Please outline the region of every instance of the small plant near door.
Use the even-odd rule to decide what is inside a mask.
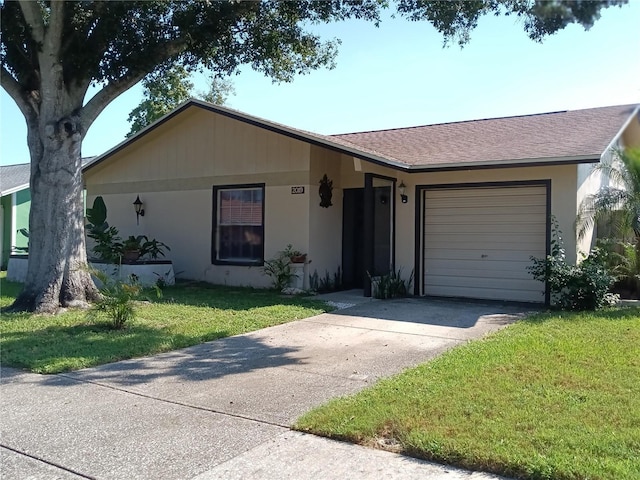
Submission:
[[[381,299],[388,299],[408,296],[413,282],[414,274],[413,269],[410,275],[406,280],[402,278],[402,270],[401,268],[396,271],[392,270],[389,274],[378,276],[372,276],[367,272],[371,281],[372,287],[372,294],[374,298]]]
[[[310,289],[315,292],[320,293],[327,293],[342,290],[343,286],[342,275],[341,269],[338,265],[337,271],[331,275],[328,270],[325,270],[324,276],[320,277],[316,269],[310,277],[309,280]]]
[[[290,243],[284,250],[278,252],[276,256],[264,262],[263,271],[265,274],[271,278],[274,290],[281,291],[289,286],[292,280],[298,276],[292,269],[293,257],[302,255],[300,251],[294,250]]]

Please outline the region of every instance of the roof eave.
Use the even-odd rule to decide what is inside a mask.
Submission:
[[[598,163],[600,160],[600,155],[596,154],[588,155],[560,157],[546,158],[534,158],[494,161],[472,162],[463,162],[455,164],[414,165],[409,167],[408,171],[412,173],[464,170],[530,167],[557,165],[566,165],[586,163]]]
[[[19,185],[11,188],[4,191],[0,192],[0,196],[4,196],[12,194],[22,190],[27,189],[30,187],[29,183],[24,183],[26,184]]]

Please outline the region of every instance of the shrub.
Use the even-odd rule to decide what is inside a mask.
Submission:
[[[407,280],[402,279],[402,269],[399,269],[397,272],[393,270],[389,273],[385,275],[373,277],[369,274],[372,284],[372,294],[374,298],[381,299],[385,299],[403,297],[409,295],[410,290],[413,280],[414,273],[413,270]]]
[[[130,275],[128,283],[118,280],[114,280],[108,275],[101,271],[91,270],[92,275],[95,275],[99,280],[101,284],[100,290],[101,296],[99,300],[95,302],[89,310],[87,316],[93,320],[106,317],[112,329],[123,329],[128,323],[134,319],[136,314],[135,303],[142,293],[142,287],[138,284],[138,279],[134,274]],[[162,296],[161,289],[156,285],[155,290],[158,299]]]
[[[545,282],[550,292],[552,304],[566,310],[595,310],[612,304],[617,301],[617,297],[608,292],[616,279],[608,269],[609,254],[604,250],[597,247],[593,248],[589,255],[576,265],[567,264],[563,240],[557,224],[554,218],[552,225],[551,254],[543,258],[531,257],[533,265],[526,268],[536,280]]]
[[[276,256],[271,259],[264,262],[263,271],[267,276],[271,277],[274,289],[280,291],[289,286],[293,278],[297,278],[297,274],[293,272],[291,265],[291,248],[290,244],[286,249],[277,253]]]
[[[102,197],[99,196],[95,198],[92,208],[87,208],[86,214],[88,222],[87,229],[87,236],[95,241],[92,251],[96,258],[105,262],[115,264],[121,263],[123,257],[127,251],[139,251],[139,257],[155,259],[165,256],[165,250],[170,252],[170,248],[165,244],[154,239],[149,239],[146,235],[130,236],[124,241],[119,235],[119,231],[115,226],[110,226],[106,220],[107,216],[107,208]]]
[[[316,269],[309,278],[309,285],[311,290],[318,293],[325,293],[337,291],[343,289],[343,280],[341,268],[338,266],[336,271],[331,275],[328,270],[325,270],[324,276],[320,277]]]

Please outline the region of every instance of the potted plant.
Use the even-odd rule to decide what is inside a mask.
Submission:
[[[298,250],[293,249],[292,245],[289,243],[282,253],[290,259],[291,263],[306,263],[307,253],[304,254]]]
[[[135,262],[140,258],[142,250],[143,241],[147,238],[141,235],[136,237],[137,236],[130,235],[123,243],[123,249],[122,258],[124,262]]]

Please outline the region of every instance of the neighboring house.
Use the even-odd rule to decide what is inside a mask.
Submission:
[[[30,163],[0,166],[0,266],[2,270],[6,270],[9,257],[12,253],[24,253],[28,245],[28,238],[21,233],[21,229],[29,230],[29,217],[31,201],[30,188]],[[86,157],[82,159],[83,165],[87,164],[93,157]]]
[[[526,269],[532,256],[542,257],[549,251],[551,215],[556,218],[562,231],[569,261],[575,261],[578,251],[588,249],[590,238],[578,246],[573,233],[577,208],[585,195],[598,189],[604,180],[590,175],[593,166],[618,145],[640,146],[640,124],[636,105],[610,107],[328,136],[307,132],[193,99],[85,166],[84,175],[89,204],[100,194],[108,206],[108,221],[125,234],[144,234],[169,244],[175,269],[181,277],[220,284],[266,286],[271,282],[262,272],[263,263],[289,244],[308,255],[304,285],[315,271],[321,277],[341,270],[344,284],[371,293],[370,277],[401,269],[405,278],[415,271],[414,294],[537,302],[545,301],[544,286],[531,278]],[[146,214],[137,221],[132,203],[139,196]],[[329,208],[322,207],[319,189],[332,194]],[[325,175],[333,186],[319,184]]]
[[[0,166],[0,266],[2,270],[6,269],[9,256],[18,248],[27,248],[28,238],[18,231],[23,228],[28,230],[29,220],[29,212],[31,200],[29,187],[30,169],[30,163],[4,166]]]

